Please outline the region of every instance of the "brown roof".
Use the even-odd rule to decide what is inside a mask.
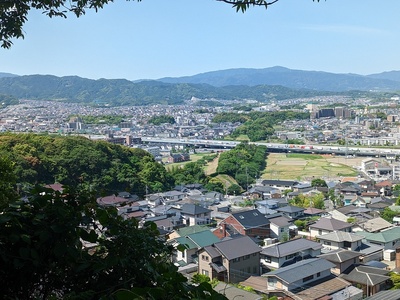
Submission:
[[[101,205],[108,206],[114,206],[119,205],[123,203],[131,202],[131,200],[122,197],[114,196],[116,195],[112,195],[110,196],[102,197],[97,199],[97,203]]]
[[[250,276],[249,278],[244,281],[240,283],[241,285],[251,287],[255,290],[261,292],[265,292],[267,289],[267,279],[266,277],[256,276]]]
[[[61,184],[56,183],[54,184],[49,184],[44,186],[47,188],[49,188],[55,190],[53,191],[57,191],[62,192],[63,190],[63,185]]]
[[[339,291],[346,288],[346,287],[352,285],[348,282],[340,278],[332,278],[334,279],[327,280],[323,282],[313,286],[309,288],[296,293],[296,296],[298,296],[303,300],[307,300],[324,299],[326,299],[321,297],[323,297]]]
[[[392,186],[392,182],[388,180],[384,180],[386,181],[382,181],[375,184],[376,187],[390,187]]]

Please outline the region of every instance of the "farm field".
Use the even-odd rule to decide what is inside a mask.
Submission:
[[[314,178],[323,178],[326,180],[332,180],[339,177],[346,177],[357,176],[358,173],[353,166],[360,166],[363,159],[359,157],[349,158],[341,157],[337,156],[309,154],[295,154],[291,153],[287,154],[283,153],[270,153],[267,159],[267,166],[262,175],[262,179],[312,180]]]

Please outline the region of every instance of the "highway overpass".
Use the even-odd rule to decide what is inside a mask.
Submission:
[[[358,156],[379,157],[383,157],[394,160],[396,157],[400,156],[400,149],[391,148],[387,147],[383,148],[370,148],[353,146],[349,147],[344,146],[318,145],[305,145],[283,144],[274,143],[250,142],[252,144],[267,146],[269,152],[300,153],[331,154],[345,156]],[[147,137],[142,137],[142,142],[152,145],[173,145],[199,148],[222,149],[231,149],[241,142],[236,141],[216,140],[185,139],[164,138]]]

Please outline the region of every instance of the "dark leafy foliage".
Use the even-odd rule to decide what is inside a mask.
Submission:
[[[67,185],[75,186],[83,189],[104,192],[128,191],[135,194],[143,195],[148,187],[148,191],[158,191],[170,189],[174,184],[173,179],[166,171],[163,166],[156,162],[149,153],[140,149],[134,149],[113,144],[103,141],[95,142],[83,137],[68,137],[28,134],[0,134],[0,157],[5,157],[14,164],[13,168],[16,181],[23,186],[35,184],[48,184],[56,182]]]
[[[234,112],[230,113],[222,113],[215,116],[212,122],[220,123],[224,122],[237,123],[242,123],[231,135],[234,139],[241,135],[247,135],[252,142],[256,141],[265,140],[274,133],[273,125],[277,124],[285,120],[302,119],[309,119],[309,113],[306,113],[294,111],[275,111],[273,112],[257,112],[243,113],[239,114]]]
[[[217,172],[221,174],[226,174],[233,177],[243,189],[247,189],[248,185],[254,182],[266,165],[267,148],[264,146],[257,146],[253,144],[241,143],[232,150],[221,153],[218,164]]]
[[[155,125],[160,125],[165,123],[174,124],[175,124],[175,120],[173,116],[163,115],[159,115],[161,116],[155,116],[149,119],[148,122],[149,123]]]
[[[0,213],[0,276],[2,280],[0,291],[3,299],[225,299],[222,295],[216,294],[207,282],[196,287],[190,284],[170,261],[171,249],[158,238],[159,233],[154,223],[147,223],[141,228],[135,219],[122,219],[114,208],[100,208],[96,205],[95,197],[91,194],[75,191],[65,186],[63,194],[49,189],[35,189],[26,200],[12,202]]]

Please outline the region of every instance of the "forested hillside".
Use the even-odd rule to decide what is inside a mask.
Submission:
[[[112,80],[103,79],[95,80],[81,78],[76,76],[60,77],[48,75],[30,75],[15,77],[0,77],[0,94],[6,94],[21,99],[32,99],[66,101],[97,105],[110,105],[114,106],[127,105],[170,104],[170,105],[179,104],[194,97],[200,99],[211,99],[230,100],[251,99],[260,101],[277,100],[302,97],[311,97],[321,95],[329,95],[334,94],[329,92],[320,92],[309,90],[299,90],[278,86],[267,85],[249,86],[242,85],[234,86],[216,87],[206,84],[194,84],[180,83],[174,84],[157,81],[150,81],[132,82],[124,79]]]
[[[62,184],[100,192],[128,191],[142,196],[147,188],[149,192],[154,192],[168,189],[173,186],[173,179],[163,166],[156,162],[150,154],[143,150],[114,145],[104,141],[92,141],[82,137],[68,137],[28,134],[0,134],[0,156],[14,163],[14,170],[16,177],[16,181],[20,184],[20,188],[26,189],[35,184],[48,184],[58,182]]]

